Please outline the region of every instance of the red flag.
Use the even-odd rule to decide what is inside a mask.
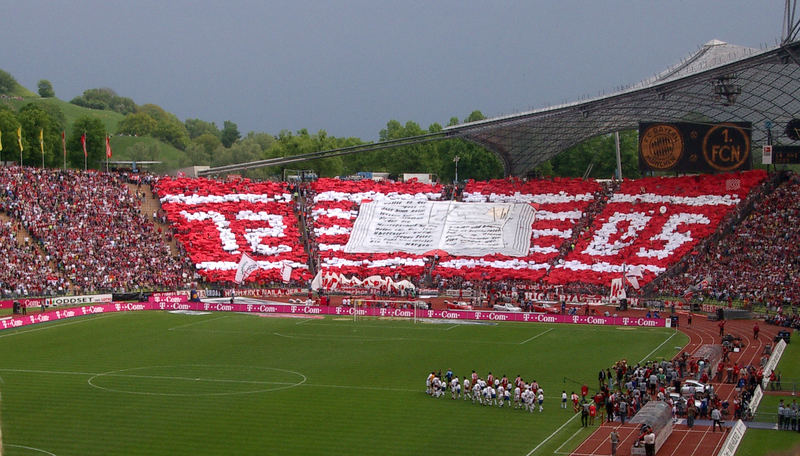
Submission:
[[[86,134],[84,133],[80,138],[81,143],[82,145],[85,158],[89,156],[88,155],[86,145]]]
[[[112,156],[112,150],[110,144],[110,137],[108,136],[106,136],[106,154],[107,158],[111,158]]]

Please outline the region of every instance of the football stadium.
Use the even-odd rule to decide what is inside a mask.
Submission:
[[[758,50],[714,40],[654,77],[611,94],[537,110],[448,126],[441,131],[217,166],[190,166],[161,173],[146,169],[146,161],[113,160],[110,136],[91,159],[86,131],[71,131],[73,142],[27,121],[26,109],[0,111],[0,249],[5,266],[0,273],[0,455],[391,454],[510,454],[523,456],[796,454],[800,449],[800,353],[790,341],[800,322],[800,98],[800,44],[794,2],[786,2],[784,37],[778,45]],[[336,177],[314,167],[333,157],[354,157],[447,142],[482,149],[497,159],[503,178],[458,180],[459,155],[452,181],[427,173],[393,174],[378,168]],[[590,178],[594,157],[582,178],[550,175],[543,168],[573,147],[600,136],[616,140],[616,172],[608,178]],[[619,136],[636,137],[636,177],[623,175]],[[64,159],[45,162],[45,143],[51,132]],[[247,173],[264,168],[284,171],[270,179]]]

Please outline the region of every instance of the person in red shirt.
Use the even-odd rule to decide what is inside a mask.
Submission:
[[[584,384],[581,388],[581,395],[584,400],[588,394],[588,386]]]
[[[719,333],[720,337],[723,337],[724,335],[724,330],[725,322],[724,320],[720,320],[719,324],[718,322],[719,329]]]
[[[753,336],[754,340],[758,340],[758,336],[760,329],[757,321],[754,325],[753,330]]]

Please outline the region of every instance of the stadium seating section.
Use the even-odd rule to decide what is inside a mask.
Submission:
[[[0,183],[3,189],[3,211],[24,228],[45,252],[46,260],[56,266],[44,273],[45,265],[37,259],[14,271],[36,270],[47,279],[43,282],[29,283],[25,272],[3,284],[5,289],[33,287],[29,291],[35,295],[38,288],[45,286],[66,291],[64,277],[71,283],[73,292],[112,291],[182,287],[193,275],[182,263],[171,256],[167,245],[141,211],[139,198],[115,174],[49,169],[2,167],[0,171]]]
[[[248,253],[259,265],[247,282],[279,282],[288,266],[294,284],[308,284],[313,269],[362,278],[377,276],[421,282],[430,280],[523,281],[552,285],[583,283],[604,288],[630,268],[641,269],[640,283],[644,285],[661,275],[658,285],[666,294],[681,294],[702,276],[716,298],[751,298],[778,304],[800,299],[798,263],[800,241],[796,227],[800,220],[800,180],[790,173],[787,179],[769,179],[763,170],[721,175],[643,178],[619,183],[574,179],[468,181],[459,199],[466,203],[529,203],[536,211],[528,254],[520,257],[488,255],[478,257],[454,256],[440,250],[430,254],[392,253],[346,253],[344,249],[363,202],[405,199],[440,201],[453,191],[433,183],[323,179],[290,187],[288,183],[176,178],[155,179],[153,188],[184,259],[171,255],[167,241],[141,209],[141,196],[114,174],[10,167],[0,169],[0,206],[5,214],[0,227],[0,251],[7,266],[0,276],[0,292],[7,296],[41,295],[67,292],[182,288],[195,280],[195,272],[206,282],[232,282],[242,253]],[[739,223],[737,218],[746,208],[753,211]],[[687,270],[672,271],[683,258]],[[702,243],[713,235],[720,238],[708,246]]]

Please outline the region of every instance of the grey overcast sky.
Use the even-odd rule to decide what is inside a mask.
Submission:
[[[566,0],[486,1],[468,0],[394,1],[370,0],[324,1],[93,0],[75,1],[25,0],[5,9],[0,30],[0,66],[33,92],[39,79],[51,80],[58,97],[68,101],[88,88],[109,87],[139,104],[156,103],[182,119],[197,118],[222,124],[225,119],[237,122],[240,132],[256,131],[276,134],[281,130],[326,130],[328,134],[374,140],[389,120],[414,121],[424,128],[435,122],[445,125],[453,115],[463,120],[474,109],[490,117],[557,104],[640,81],[676,63],[712,39],[755,48],[775,44],[781,35],[783,0]]]

